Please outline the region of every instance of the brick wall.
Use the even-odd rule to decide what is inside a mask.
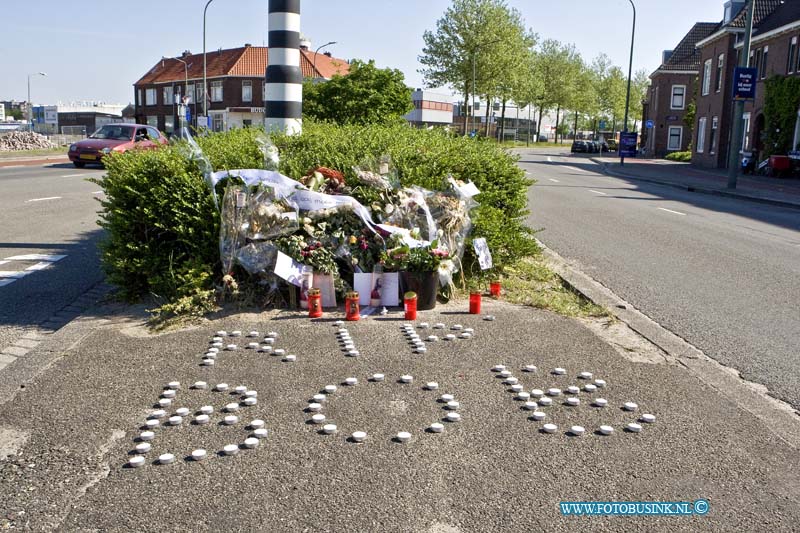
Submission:
[[[694,93],[696,73],[692,72],[682,73],[656,71],[651,78],[651,86],[648,93],[648,119],[654,121],[654,128],[649,131],[646,146],[648,152],[656,157],[663,157],[670,152],[688,150],[690,139],[684,123],[684,119],[688,105],[691,101]],[[682,128],[682,133],[680,145],[669,149],[669,137],[670,127],[677,128]],[[684,87],[683,106],[673,109],[672,102],[673,87]]]

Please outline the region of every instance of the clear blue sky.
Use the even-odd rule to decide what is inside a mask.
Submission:
[[[28,0],[24,2],[7,2],[0,45],[0,99],[25,100],[27,74],[44,70],[48,76],[32,79],[32,100],[39,105],[74,100],[101,100],[112,103],[129,103],[133,97],[132,84],[163,56],[176,55],[187,48],[195,53],[202,52],[202,13],[205,0],[135,0],[127,3],[108,0]],[[337,58],[375,59],[379,66],[397,68],[404,72],[408,85],[422,87],[417,61],[423,45],[422,33],[433,28],[449,4],[448,0],[302,0],[302,32],[312,40],[312,48],[331,40],[339,43],[328,48]],[[509,5],[520,10],[528,26],[541,36],[575,44],[586,60],[605,51],[617,65],[627,67],[630,34],[631,10],[628,0],[508,0]],[[695,21],[719,21],[723,13],[723,0],[635,0],[638,6],[637,35],[634,69],[643,68],[650,72],[659,65],[661,50],[674,47]],[[232,48],[248,42],[257,45],[266,44],[268,0],[214,0],[208,11],[207,49]]]

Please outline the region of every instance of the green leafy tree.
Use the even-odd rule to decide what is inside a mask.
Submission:
[[[642,69],[636,72],[631,82],[631,90],[629,112],[629,121],[633,120],[633,128],[629,131],[638,131],[637,123],[642,118],[644,102],[645,102],[648,88],[650,84],[650,81],[646,71]]]
[[[487,97],[487,101],[503,92],[509,95],[519,71],[516,67],[524,62],[524,53],[532,44],[532,35],[525,30],[521,16],[517,10],[509,8],[503,0],[455,0],[437,22],[435,31],[424,31],[423,38],[425,44],[418,60],[424,66],[420,71],[427,87],[438,87],[447,86],[463,95],[465,104],[470,101],[470,97],[479,94]],[[468,116],[464,114],[464,127],[466,133]]]
[[[6,111],[6,116],[8,119],[17,120],[22,120],[24,115],[22,110],[17,108],[18,109],[10,109]]]
[[[373,124],[394,122],[400,119],[413,108],[411,97],[411,89],[406,86],[402,72],[396,69],[378,69],[373,60],[366,62],[354,60],[347,75],[337,75],[327,82],[317,83],[309,79],[304,85],[304,94],[303,111],[305,117],[342,124]]]
[[[542,42],[537,56],[543,85],[543,97],[540,103],[540,108],[545,110],[556,108],[556,130],[559,131],[562,109],[570,109],[575,101],[578,88],[577,80],[580,74],[582,66],[581,58],[574,45],[561,43],[551,38]]]

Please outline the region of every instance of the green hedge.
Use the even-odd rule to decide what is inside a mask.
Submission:
[[[764,105],[765,127],[764,151],[762,159],[775,154],[784,155],[790,151],[800,149],[800,147],[792,146],[798,109],[800,109],[800,78],[792,77],[775,76],[766,81],[765,101]]]
[[[132,151],[106,159],[108,175],[98,182],[106,192],[99,224],[108,231],[102,247],[102,259],[110,281],[118,285],[129,300],[153,293],[168,302],[211,288],[221,277],[218,246],[219,216],[199,169],[181,155],[180,147],[170,147],[157,151]],[[477,199],[481,204],[475,215],[472,237],[486,237],[498,268],[538,251],[533,233],[524,223],[527,212],[527,189],[532,183],[516,165],[514,158],[491,141],[455,137],[441,130],[417,130],[404,125],[374,126],[340,126],[306,121],[301,136],[275,136],[273,140],[280,150],[280,171],[295,179],[317,165],[343,170],[348,179],[354,179],[352,167],[389,154],[403,184],[435,189],[442,188],[448,174],[465,181],[473,180],[481,191]],[[259,138],[260,130],[253,128],[208,135],[197,140],[215,170],[239,168],[262,168],[264,163]],[[467,272],[477,271],[469,246],[464,260]]]
[[[692,151],[686,151],[684,152],[673,152],[666,155],[665,159],[672,161],[683,162],[690,162],[692,157]]]

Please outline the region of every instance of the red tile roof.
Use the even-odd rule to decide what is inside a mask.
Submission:
[[[227,76],[241,76],[264,77],[268,59],[268,47],[245,46],[233,49],[210,51],[206,54],[207,78]],[[301,69],[304,77],[320,76],[328,79],[337,74],[345,75],[349,70],[349,65],[346,60],[329,57],[323,54],[316,54],[316,64],[314,60],[315,54],[307,50],[301,50]],[[185,77],[185,68],[183,63],[174,58],[165,58],[154,65],[149,72],[137,81],[136,85],[183,81]],[[187,63],[189,79],[201,79],[203,75],[203,54],[190,54],[179,58]]]

